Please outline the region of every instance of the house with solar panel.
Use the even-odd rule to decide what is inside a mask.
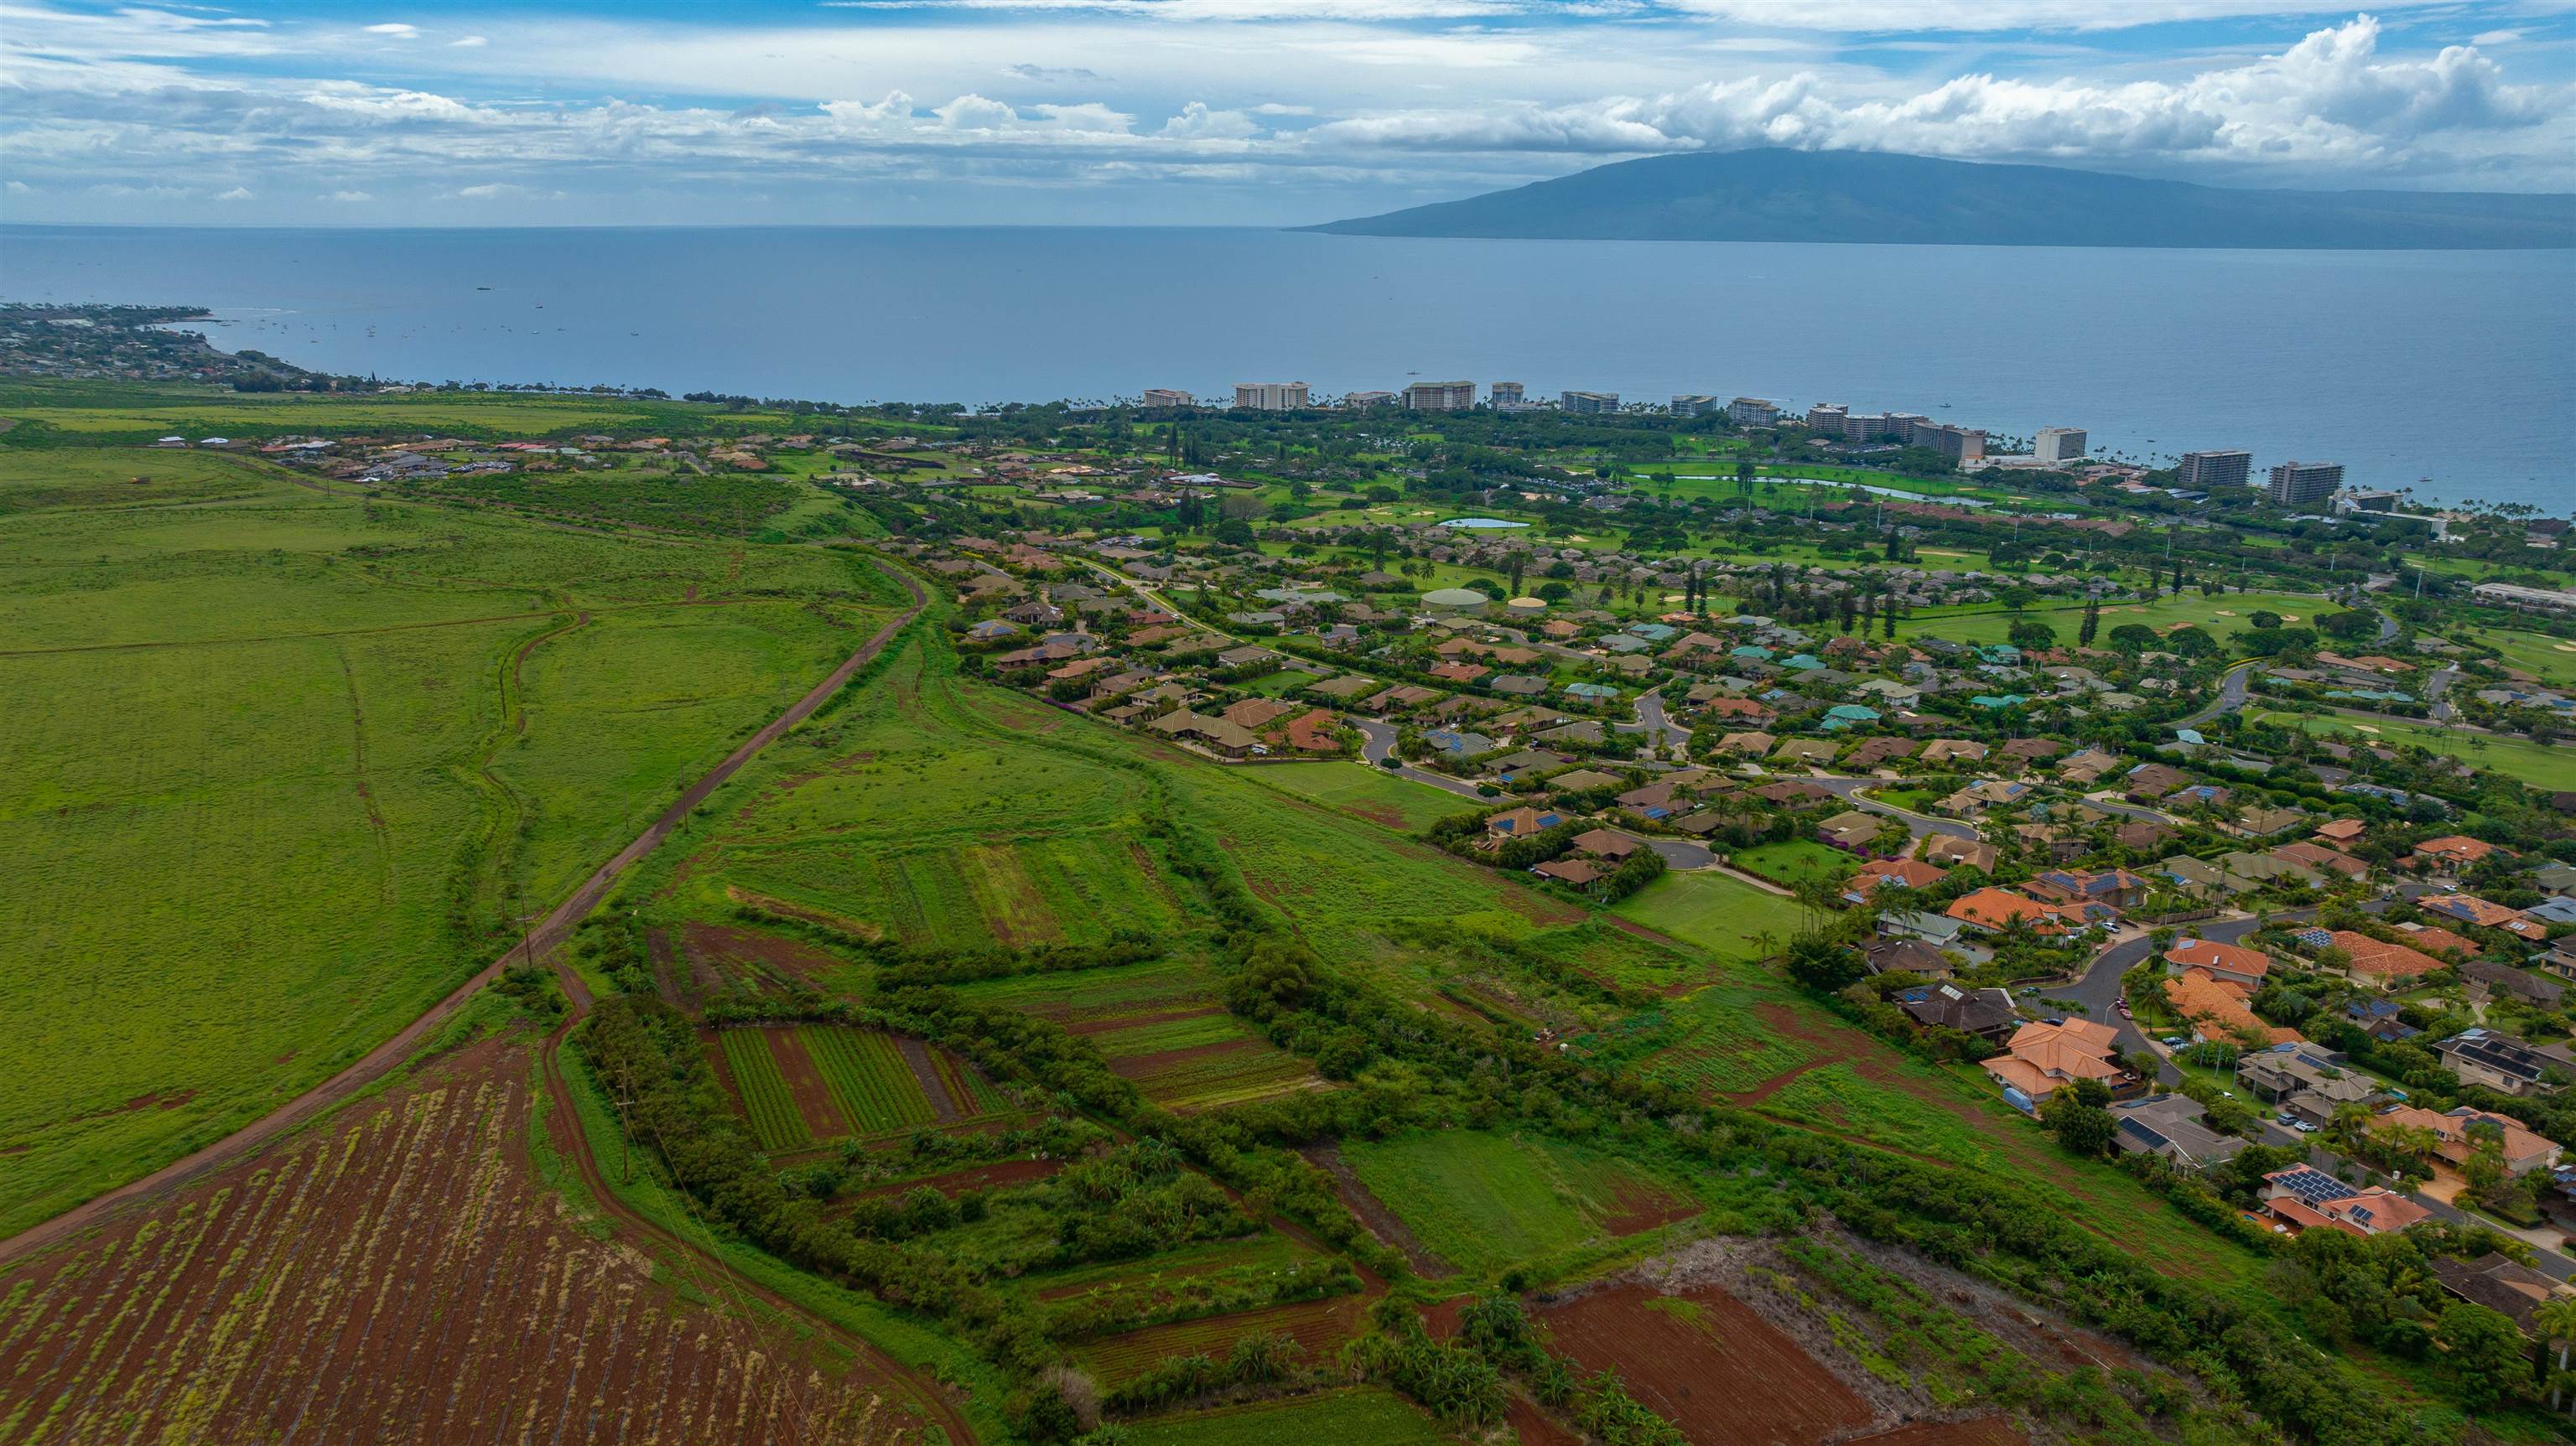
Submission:
[[[2265,1175],[2264,1203],[2267,1211],[2286,1230],[2296,1233],[2311,1229],[2336,1229],[2363,1236],[2395,1233],[2432,1216],[2429,1207],[2381,1186],[2358,1189],[2320,1170],[2303,1165]]]

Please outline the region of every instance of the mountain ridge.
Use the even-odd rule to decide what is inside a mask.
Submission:
[[[1759,149],[1660,156],[1610,164],[1508,190],[1295,229],[1332,234],[1395,237],[2282,249],[2563,249],[2576,247],[2576,195],[2469,192],[2243,190],[2059,167],[1965,162],[1890,153]]]

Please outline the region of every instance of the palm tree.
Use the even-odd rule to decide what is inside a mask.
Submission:
[[[2571,1341],[2576,1343],[2576,1299],[2556,1298],[2545,1302],[2534,1309],[2532,1324],[2544,1333],[2544,1344],[2554,1345],[2557,1351],[2557,1366],[2551,1377],[2551,1408],[2556,1410],[2560,1403],[2561,1389],[2568,1370]]]

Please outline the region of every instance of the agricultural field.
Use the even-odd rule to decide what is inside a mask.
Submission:
[[[1357,1178],[1435,1254],[1470,1274],[1487,1274],[1601,1240],[1628,1236],[1691,1217],[1698,1209],[1687,1197],[1621,1160],[1559,1140],[1469,1130],[1408,1133],[1377,1141],[1346,1140],[1341,1151]]]
[[[1706,1095],[1723,1094],[1741,1095],[1755,1091],[1813,1058],[1813,1047],[1781,1026],[1784,990],[1730,981],[1703,988],[1662,1008],[1662,1021],[1672,1032],[1642,1065],[1646,1077]]]
[[[532,1116],[530,1054],[523,1043],[490,1038],[429,1066],[416,1080],[109,1227],[0,1271],[0,1440],[374,1439],[395,1418],[424,1441],[551,1436],[601,1442],[720,1441],[875,1446],[925,1442],[899,1383],[710,1280],[596,1236],[541,1179],[528,1145]]]
[[[1010,1104],[997,1088],[955,1057],[919,1041],[881,1031],[838,1025],[734,1027],[717,1032],[710,1056],[764,1151],[793,1152],[820,1142],[846,1138],[872,1139],[928,1127],[982,1123],[1010,1113]]]
[[[1614,1371],[1635,1398],[1675,1424],[1692,1443],[1816,1441],[1868,1425],[1874,1415],[1868,1403],[1777,1328],[1723,1290],[1704,1286],[1668,1296],[1644,1284],[1623,1283],[1594,1290],[1539,1313],[1559,1348],[1587,1371]]]
[[[860,702],[823,729],[807,728],[762,788],[709,830],[684,868],[678,907],[718,913],[750,894],[777,900],[853,932],[922,947],[1101,943],[1118,930],[1167,938],[1190,931],[1205,908],[1142,826],[1140,793],[1131,772],[1085,748],[1039,746],[1011,728],[1010,695],[980,690],[971,710],[947,678],[928,675],[919,650],[907,650]]]
[[[1430,1446],[1456,1439],[1427,1415],[1387,1390],[1363,1387],[1329,1391],[1287,1400],[1184,1413],[1128,1427],[1128,1439],[1136,1446],[1268,1446],[1289,1441],[1302,1446]]]
[[[863,558],[816,550],[610,538],[430,507],[315,492],[246,460],[192,453],[0,449],[1,704],[15,721],[9,778],[0,785],[0,847],[24,863],[0,901],[0,927],[53,966],[0,981],[0,1013],[41,1023],[20,1040],[25,1086],[0,1103],[0,1232],[30,1224],[263,1114],[408,1023],[644,826],[686,783],[813,684],[890,615],[899,591]],[[171,480],[118,496],[118,471]]]
[[[1255,1100],[1320,1084],[1309,1062],[1276,1048],[1223,1009],[1214,977],[1205,967],[1183,959],[1100,969],[1036,974],[960,986],[960,994],[1033,1013],[1058,1023],[1099,1050],[1115,1074],[1133,1081],[1152,1102],[1182,1113]]]
[[[2418,747],[2459,760],[2472,766],[2509,775],[2535,788],[2545,790],[2576,790],[2576,750],[2524,738],[2444,728],[2434,724],[2413,724],[2366,715],[2304,714],[2271,711],[2260,714],[2261,721],[2351,743],[2371,742]]]
[[[1116,1386],[1176,1357],[1204,1353],[1221,1360],[1236,1340],[1248,1334],[1268,1334],[1292,1340],[1311,1359],[1329,1359],[1341,1344],[1366,1330],[1367,1299],[1359,1295],[1345,1295],[1156,1326],[1081,1342],[1073,1348],[1074,1359],[1104,1385]]]
[[[1668,874],[1614,907],[1613,913],[1702,950],[1725,962],[1751,961],[1777,953],[1802,926],[1800,907],[1795,900],[1763,891],[1748,882],[1713,871]]]

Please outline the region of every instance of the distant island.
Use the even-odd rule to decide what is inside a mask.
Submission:
[[[1765,149],[1664,156],[1611,164],[1519,188],[1302,229],[1341,235],[1474,238],[2270,249],[2551,249],[2576,247],[2576,196],[2562,194],[2234,189],[2045,166],[1970,163],[1896,154]]]

